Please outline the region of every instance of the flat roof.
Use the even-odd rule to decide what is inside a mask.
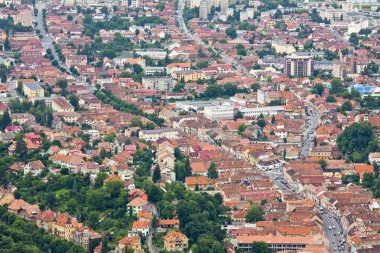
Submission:
[[[24,85],[30,89],[33,90],[39,90],[43,89],[42,87],[35,82],[24,82],[23,85]]]

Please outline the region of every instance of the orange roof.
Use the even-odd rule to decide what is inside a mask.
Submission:
[[[144,229],[149,227],[150,223],[147,221],[134,221],[132,227],[132,229]]]
[[[354,167],[355,171],[361,176],[359,177],[362,177],[364,173],[374,173],[374,167],[373,165],[359,164],[355,164]]]
[[[174,231],[172,231],[168,232],[164,237],[164,240],[167,240],[174,237],[174,238],[178,238],[182,240],[184,239],[188,239],[187,238],[183,233]]]
[[[267,243],[274,244],[311,244],[312,242],[312,238],[310,237],[295,236],[293,237],[280,236],[264,235],[251,235],[249,236],[237,236],[237,242],[241,244],[250,244],[254,242],[263,241]]]
[[[192,177],[186,177],[185,181],[186,183],[186,185],[197,185],[195,184],[202,185],[207,185],[208,183],[207,177],[201,176],[196,176]]]
[[[179,220],[175,219],[170,219],[172,220],[160,220],[158,223],[158,225],[179,225]]]

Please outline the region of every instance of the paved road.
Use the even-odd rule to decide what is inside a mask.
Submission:
[[[154,253],[158,253],[158,252],[157,248],[153,245],[152,240],[154,232],[154,228],[150,225],[150,231],[147,237],[147,244],[149,252]],[[153,215],[157,215],[157,212],[155,207],[153,204],[153,208],[152,211]]]
[[[68,71],[69,70],[66,64],[60,60],[56,51],[53,45],[54,38],[49,34],[47,34],[45,30],[43,25],[42,10],[46,8],[46,3],[42,2],[38,2],[35,7],[38,9],[38,13],[37,17],[33,17],[35,18],[35,22],[37,22],[37,26],[36,29],[40,30],[40,34],[44,37],[41,40],[42,45],[45,49],[45,50],[49,49],[51,50],[54,57],[58,62],[60,66],[64,68]]]
[[[176,19],[179,25],[180,30],[184,33],[186,37],[193,40],[199,45],[200,45],[206,49],[210,48],[216,52],[221,56],[222,61],[226,62],[225,63],[233,65],[237,70],[239,74],[249,75],[249,72],[244,66],[240,64],[234,59],[229,56],[222,51],[216,49],[212,46],[210,46],[205,43],[199,38],[193,34],[189,32],[188,28],[187,27],[183,18],[183,11],[185,7],[186,3],[187,0],[179,0],[177,12]]]
[[[348,252],[347,248],[346,239],[346,235],[344,232],[339,219],[337,216],[331,214],[324,211],[321,215],[323,222],[323,227],[324,233],[326,237],[330,242],[330,247],[332,252],[335,252],[344,253]]]

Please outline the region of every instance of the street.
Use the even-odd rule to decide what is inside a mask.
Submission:
[[[42,2],[38,2],[35,6],[38,10],[38,14],[37,17],[33,17],[35,18],[35,22],[37,22],[37,25],[35,29],[38,29],[43,37],[41,40],[42,45],[45,49],[45,50],[49,49],[51,50],[55,60],[57,60],[60,66],[64,68],[68,71],[69,71],[67,65],[59,59],[58,55],[53,45],[53,41],[54,41],[53,37],[51,35],[47,34],[44,28],[43,23],[42,10],[46,8],[46,3]]]

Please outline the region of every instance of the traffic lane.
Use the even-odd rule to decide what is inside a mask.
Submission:
[[[341,241],[342,237],[340,233],[342,231],[340,228],[339,223],[334,219],[333,215],[331,219],[329,214],[323,214],[322,217],[324,224],[324,230],[326,235],[330,242],[330,246],[334,253],[335,252],[347,252],[347,248],[345,244],[345,249],[341,249]],[[331,225],[331,231],[329,228]],[[334,228],[335,225],[335,230]]]

